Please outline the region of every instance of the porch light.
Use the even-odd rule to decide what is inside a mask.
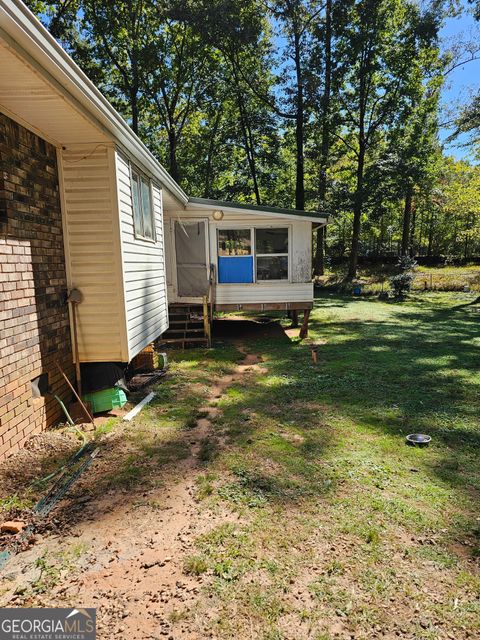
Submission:
[[[223,211],[219,210],[215,210],[214,212],[213,210],[213,219],[216,221],[220,221],[223,219],[224,215]]]

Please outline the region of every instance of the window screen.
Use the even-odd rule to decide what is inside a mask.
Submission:
[[[154,240],[155,234],[150,182],[145,178],[139,176],[136,172],[132,171],[132,198],[135,235],[138,237]]]
[[[257,280],[261,281],[268,280],[288,280],[288,256],[274,256],[264,257],[266,256],[258,257],[257,255]]]
[[[273,229],[255,229],[256,259],[256,277],[257,281],[275,280],[288,280],[288,228],[277,228]]]
[[[142,205],[143,221],[144,237],[152,239],[154,238],[153,210],[151,199],[151,193],[150,184],[146,180],[142,178],[141,182],[142,186]]]
[[[251,255],[251,229],[238,229],[236,230],[218,230],[218,256],[234,256]]]
[[[132,196],[133,204],[134,222],[135,234],[143,237],[143,219],[142,210],[140,202],[140,180],[139,176],[132,172]]]
[[[256,254],[288,254],[288,229],[256,229]]]

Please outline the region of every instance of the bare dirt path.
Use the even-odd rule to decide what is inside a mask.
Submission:
[[[145,492],[137,503],[123,502],[121,493],[113,492],[104,496],[93,505],[86,505],[87,514],[81,524],[70,529],[69,535],[49,538],[13,559],[9,567],[10,586],[0,599],[0,605],[21,606],[22,583],[42,578],[32,570],[25,572],[34,556],[38,557],[41,544],[50,552],[63,536],[62,546],[69,547],[74,543],[88,550],[78,562],[73,572],[59,579],[55,587],[43,594],[35,603],[47,606],[76,605],[97,607],[98,639],[125,638],[131,640],[144,640],[162,637],[189,639],[206,637],[198,629],[204,625],[192,616],[203,577],[185,575],[184,560],[192,550],[194,538],[221,523],[239,519],[234,513],[206,513],[195,498],[196,479],[204,471],[199,456],[203,441],[214,436],[221,446],[226,444],[214,435],[213,421],[222,413],[217,404],[227,389],[247,376],[261,372],[260,357],[244,351],[242,345],[236,345],[245,357],[232,372],[213,381],[196,425],[186,435],[190,447],[189,456],[175,463],[175,469],[164,486]],[[87,509],[92,509],[91,518]]]

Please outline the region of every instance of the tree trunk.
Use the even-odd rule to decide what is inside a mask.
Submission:
[[[424,246],[423,248],[424,236],[425,216],[424,209],[422,208],[420,216],[420,221],[418,233],[418,240],[417,238],[418,246],[418,251],[419,255],[423,256],[424,254]]]
[[[236,100],[239,112],[241,129],[244,141],[244,147],[251,175],[255,197],[257,205],[261,205],[261,199],[257,173],[254,141],[249,119],[249,115],[246,108],[242,88],[234,59],[230,59],[236,91]]]
[[[131,125],[133,132],[138,135],[138,123],[139,119],[138,98],[138,90],[136,87],[132,87],[130,93],[130,102],[132,122]]]
[[[239,109],[241,127],[244,140],[244,147],[252,179],[255,197],[257,205],[261,205],[261,199],[258,181],[257,177],[256,162],[254,147],[253,138],[250,126],[249,127],[248,117],[242,95],[237,92],[237,102]]]
[[[169,172],[172,177],[176,182],[180,182],[180,174],[177,159],[177,145],[178,141],[175,128],[174,126],[171,126],[168,131],[169,149]]]
[[[458,236],[458,230],[457,221],[455,220],[453,232],[452,241],[452,249],[453,247],[452,253],[456,253],[457,252],[457,248],[458,240],[457,242]]]
[[[130,102],[132,121],[132,129],[138,136],[139,116],[138,98],[139,88],[139,78],[138,59],[137,52],[134,50],[131,60],[131,79],[132,79],[130,87]]]
[[[207,157],[205,178],[204,195],[205,198],[211,198],[212,167],[213,153],[214,155],[216,137],[222,114],[221,108],[219,107],[216,112],[214,123],[210,136],[210,140]]]
[[[314,265],[314,275],[319,276],[324,275],[325,253],[326,225],[322,225],[317,229],[316,246],[315,258]]]
[[[415,242],[416,220],[416,207],[413,203],[412,208],[411,228],[410,235],[410,245],[412,257],[416,255],[415,246]]]
[[[427,256],[430,257],[432,256],[433,244],[434,218],[434,215],[432,211],[429,222],[428,243],[427,252]]]
[[[366,66],[361,66],[359,74],[359,98],[358,105],[359,109],[358,126],[358,154],[357,159],[356,182],[353,211],[354,215],[353,221],[352,238],[349,265],[347,277],[351,279],[357,276],[358,253],[361,225],[361,217],[363,208],[364,192],[364,173],[367,144],[365,129],[366,121],[367,81],[367,71]]]
[[[296,174],[295,205],[296,209],[303,210],[305,206],[304,175],[304,108],[303,83],[300,53],[300,33],[296,30],[294,36],[295,63],[297,92],[296,99],[296,128],[295,132],[296,142]]]
[[[326,198],[327,188],[327,175],[330,141],[330,104],[331,82],[331,70],[332,66],[331,53],[332,27],[331,15],[332,11],[332,0],[326,0],[325,11],[325,61],[324,90],[322,98],[322,127],[320,161],[319,190],[319,208],[324,207]],[[314,275],[324,275],[324,270],[326,226],[318,227],[317,234],[317,241],[315,258],[314,263]]]
[[[364,196],[363,191],[364,176],[365,154],[366,152],[364,140],[360,139],[360,145],[357,163],[356,182],[356,186],[354,204],[354,213],[351,248],[348,273],[348,278],[355,278],[357,273],[358,253],[361,225],[361,218],[363,206],[363,200]],[[364,136],[361,133],[361,138]]]
[[[412,201],[413,191],[411,185],[408,185],[406,190],[403,220],[403,226],[401,248],[401,255],[404,256],[410,255],[410,233],[411,227],[412,205]]]
[[[250,162],[251,172],[254,188],[257,206],[262,204],[257,174],[255,149],[254,144],[253,136],[250,124],[247,119],[246,125],[247,139],[249,141],[250,153]]]

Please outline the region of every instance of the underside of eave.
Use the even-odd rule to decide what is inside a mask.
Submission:
[[[113,138],[89,119],[87,115],[66,100],[59,86],[51,83],[43,76],[39,68],[22,56],[20,52],[4,36],[0,29],[0,106],[7,115],[57,147],[64,145],[89,143],[97,144],[113,142]]]

